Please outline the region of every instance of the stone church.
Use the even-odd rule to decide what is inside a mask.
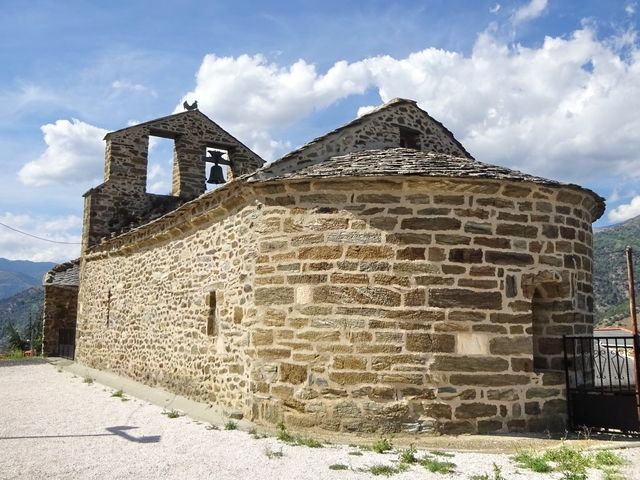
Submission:
[[[589,333],[592,328],[592,224],[604,211],[603,199],[590,190],[476,161],[443,125],[409,100],[395,99],[269,164],[198,110],[186,111],[107,134],[104,182],[85,194],[82,256],[78,262],[61,265],[46,277],[45,352],[55,355],[63,341],[74,345],[76,361],[201,401],[222,406],[226,411],[258,422],[350,432],[480,433],[563,429],[565,410],[562,335]],[[172,194],[163,196],[146,192],[148,144],[154,135],[174,140]],[[222,167],[226,168],[226,183],[206,193],[207,174],[223,183]]]

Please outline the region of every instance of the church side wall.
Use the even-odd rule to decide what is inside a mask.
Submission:
[[[272,193],[264,196],[263,235],[260,239],[255,281],[256,324],[252,327],[249,354],[254,356],[251,389],[254,394],[253,418],[273,422],[283,419],[287,425],[342,431],[399,431],[452,433],[563,429],[565,403],[560,341],[562,334],[585,333],[592,329],[591,252],[591,198],[574,190],[504,182],[421,179],[320,179],[272,186]],[[533,334],[546,336],[538,356],[546,368],[534,369]],[[537,312],[531,301],[536,290],[545,298],[543,313]]]
[[[117,238],[85,255],[79,297],[76,355],[77,361],[95,368],[106,370],[204,402],[218,403],[233,412],[242,412],[247,399],[249,370],[244,350],[249,338],[245,324],[252,315],[253,272],[256,255],[254,225],[258,210],[246,206],[247,201],[237,189],[227,188],[191,208],[185,207],[171,218],[169,226],[160,221],[151,224],[139,239],[133,231],[126,238],[137,237],[133,244]]]

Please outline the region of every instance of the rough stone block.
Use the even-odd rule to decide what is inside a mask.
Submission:
[[[407,332],[406,349],[411,352],[422,352],[445,353],[453,353],[455,348],[455,339],[454,335],[444,334],[408,333]]]
[[[294,289],[291,287],[260,287],[255,289],[255,295],[254,300],[256,305],[267,305],[265,306],[280,304],[289,304],[294,302]]]
[[[377,375],[373,373],[367,372],[331,372],[329,375],[329,380],[333,382],[337,383],[341,385],[348,385],[369,384],[377,382]]]
[[[502,308],[502,295],[498,292],[477,292],[472,290],[460,289],[432,289],[429,293],[429,303],[430,307],[450,308],[487,309],[498,310]]]
[[[403,219],[401,223],[401,228],[408,230],[459,230],[461,227],[461,221],[455,218],[443,217],[413,217],[411,218]]]
[[[459,406],[455,409],[455,415],[457,419],[465,419],[483,417],[488,417],[493,416],[497,414],[497,409],[496,405],[475,402],[473,403],[469,403],[463,404]]]
[[[509,366],[509,362],[503,358],[483,356],[449,356],[437,355],[431,367],[432,371],[448,371],[471,372],[499,372],[508,370]]]
[[[305,382],[307,378],[307,368],[305,365],[301,365],[286,363],[280,363],[280,381],[295,384],[300,384]]]

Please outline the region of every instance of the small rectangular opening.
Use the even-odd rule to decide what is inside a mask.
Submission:
[[[206,336],[214,336],[216,333],[216,294],[215,290],[208,293],[206,301],[208,309],[206,331]]]
[[[157,136],[149,136],[149,141],[147,159],[146,193],[165,195],[171,195],[172,191],[172,176],[174,153],[174,139]]]
[[[411,129],[404,127],[400,127],[400,147],[409,149],[420,150],[420,132],[416,130]]]

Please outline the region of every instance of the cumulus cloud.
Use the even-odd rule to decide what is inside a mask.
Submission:
[[[566,37],[546,37],[541,45],[532,47],[506,43],[490,32],[480,33],[469,55],[431,47],[402,58],[378,56],[354,62],[340,61],[323,73],[302,59],[286,67],[270,62],[262,55],[231,57],[206,56],[197,72],[195,88],[180,101],[198,99],[201,110],[267,158],[283,152],[286,143],[273,133],[347,97],[375,88],[383,102],[398,97],[410,98],[451,129],[472,154],[479,159],[566,181],[582,182],[594,178],[603,171],[640,176],[640,135],[640,118],[636,114],[640,109],[640,55],[633,30],[614,37],[599,40],[593,27],[585,26]],[[519,17],[523,19],[542,12],[546,3],[533,1]],[[363,105],[357,115],[368,112],[371,107]]]
[[[55,184],[74,184],[83,183],[92,184],[99,183],[103,171],[104,147],[102,139],[108,131],[75,119],[70,120],[58,120],[54,123],[42,126],[46,148],[39,158],[24,165],[20,170],[18,174],[22,183],[28,186],[38,187]]]
[[[527,4],[523,6],[516,10],[512,17],[512,21],[514,25],[518,24],[535,19],[542,15],[547,5],[547,0],[530,0]]]
[[[40,240],[24,234],[9,229],[0,224],[0,257],[11,259],[25,259],[33,261],[46,261],[61,262],[78,257],[80,253],[80,248],[82,220],[80,216],[70,215],[57,217],[41,216],[35,216],[27,214],[16,214],[9,212],[0,213],[0,223],[33,235],[57,242],[68,242],[66,243],[55,243],[44,240]]]
[[[629,203],[620,205],[609,212],[608,217],[612,222],[616,223],[624,221],[634,217],[640,215],[640,196],[635,196]]]
[[[272,139],[269,130],[289,125],[309,115],[316,110],[325,108],[340,99],[353,94],[363,94],[370,82],[370,73],[363,62],[349,63],[344,61],[338,62],[323,75],[317,73],[315,66],[301,59],[286,68],[271,62],[262,55],[231,57],[220,57],[210,54],[205,56],[196,76],[196,87],[181,99],[175,111],[181,111],[183,100],[198,99],[200,109],[211,116],[225,128],[244,141],[265,158],[270,159],[277,153],[283,153],[287,142]]]

